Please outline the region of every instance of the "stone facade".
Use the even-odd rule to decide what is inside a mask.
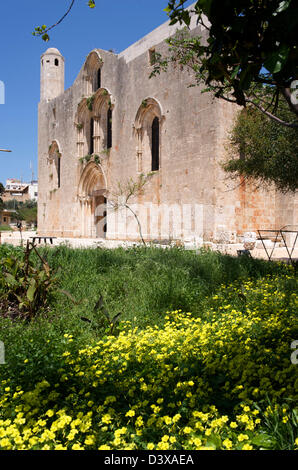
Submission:
[[[297,197],[284,196],[274,191],[255,191],[246,184],[228,180],[219,163],[225,158],[227,133],[231,129],[238,107],[229,103],[214,99],[198,87],[189,87],[191,80],[188,70],[172,67],[167,72],[149,79],[154,52],[166,53],[165,39],[175,32],[175,28],[166,23],[118,55],[99,49],[91,51],[73,85],[64,92],[64,59],[58,50],[51,48],[41,57],[41,100],[39,104],[39,123],[38,144],[39,166],[38,234],[62,237],[95,237],[119,240],[140,240],[139,227],[134,213],[138,215],[144,240],[174,239],[214,241],[218,243],[236,242],[244,232],[275,228],[297,223]],[[124,201],[127,194],[123,189],[150,172],[150,176],[142,191],[129,198],[129,207],[125,207]],[[194,33],[205,36],[207,32],[192,23],[191,28]]]

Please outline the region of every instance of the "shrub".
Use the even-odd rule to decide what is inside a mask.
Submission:
[[[29,319],[33,317],[38,311],[46,306],[49,300],[49,295],[53,289],[57,279],[53,274],[49,266],[40,256],[34,247],[27,243],[27,247],[25,251],[21,252],[16,251],[20,256],[9,255],[3,259],[0,272],[0,291],[1,297],[0,310],[6,314],[16,315],[20,314]],[[39,257],[41,262],[41,266],[35,266],[30,256],[33,249]]]

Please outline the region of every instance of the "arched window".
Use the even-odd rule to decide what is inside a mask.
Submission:
[[[137,172],[146,174],[152,171],[157,171],[160,169],[162,161],[162,127],[164,124],[165,117],[160,104],[155,98],[147,97],[142,102],[137,112],[133,127],[136,140],[136,160]]]
[[[57,161],[57,184],[58,188],[60,188],[61,178],[61,158],[62,157],[58,156]]]
[[[101,88],[101,68],[99,68],[97,72],[97,89]]]
[[[152,125],[152,144],[151,148],[152,162],[152,171],[157,171],[159,168],[159,120],[156,116],[153,120]]]
[[[110,149],[112,146],[112,111],[111,107],[109,107],[107,113],[107,149]]]
[[[89,153],[91,156],[94,152],[94,120],[92,117],[90,120],[90,134],[89,149]]]
[[[56,57],[55,62],[55,66],[59,66],[59,61]]]
[[[61,184],[61,155],[57,141],[53,141],[50,146],[49,149],[49,155],[48,159],[49,169],[49,185],[52,191],[58,188],[60,188]]]
[[[84,75],[86,87],[85,90],[85,94],[89,96],[97,91],[101,86],[101,69],[103,62],[97,50],[93,50],[88,56],[85,63],[84,68]]]

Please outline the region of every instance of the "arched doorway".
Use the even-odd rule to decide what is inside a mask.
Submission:
[[[78,197],[80,202],[81,216],[81,233],[83,237],[90,238],[105,238],[107,231],[107,194],[105,177],[99,165],[91,161],[84,169],[80,179]]]

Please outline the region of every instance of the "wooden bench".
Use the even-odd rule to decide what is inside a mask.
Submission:
[[[53,240],[57,238],[56,237],[48,236],[34,236],[29,238],[32,239],[32,242],[34,245],[36,240],[38,240],[39,245],[43,239],[45,244],[47,244],[47,240],[51,243],[49,244],[53,244]]]

